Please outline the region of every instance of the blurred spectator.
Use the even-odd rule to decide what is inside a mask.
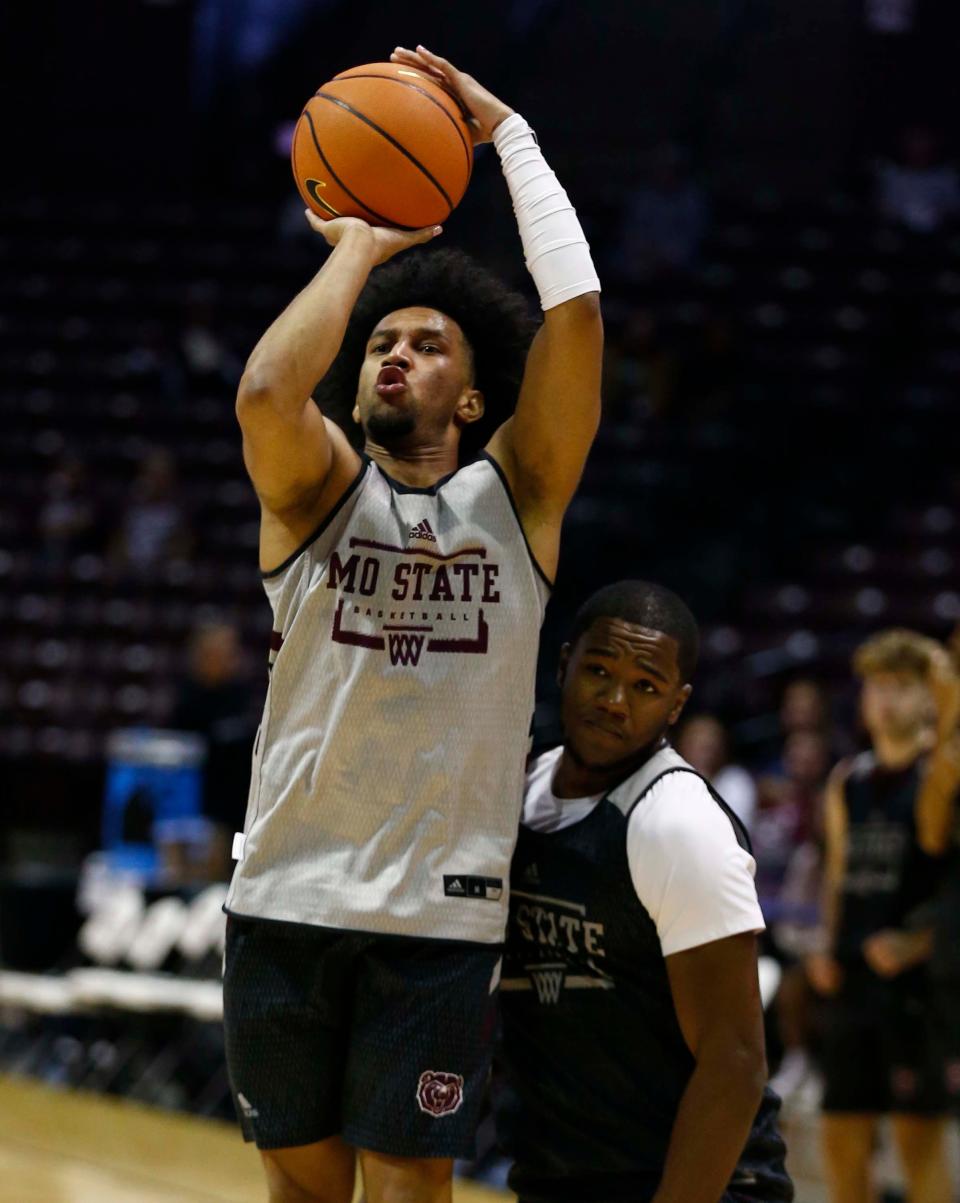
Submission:
[[[683,725],[676,741],[677,751],[710,782],[748,829],[752,829],[757,803],[757,790],[750,773],[741,766],[730,763],[728,734],[722,723],[715,717],[705,714],[691,717]]]
[[[832,748],[836,733],[832,730],[830,708],[827,692],[821,683],[811,678],[801,677],[789,681],[782,692],[777,713],[755,724],[761,733],[755,744],[751,760],[758,776],[780,777],[784,775],[784,758],[786,742],[792,734],[812,732],[828,736]]]
[[[768,924],[767,947],[782,966],[783,975],[775,1006],[775,1020],[783,1053],[773,1087],[786,1099],[817,1089],[807,1052],[811,1027],[810,995],[801,960],[810,951],[820,877],[818,843],[821,820],[823,787],[831,763],[828,738],[815,727],[809,728],[803,724],[818,718],[821,711],[813,704],[819,693],[808,688],[813,682],[796,682],[789,692],[790,701],[781,717],[787,727],[797,724],[784,743],[782,767],[758,780],[758,808],[751,834],[757,869],[757,890]]]
[[[171,558],[187,553],[190,543],[189,531],[183,506],[177,495],[177,477],[173,459],[167,451],[158,448],[146,456],[131,487],[128,500],[114,541],[113,558],[118,567],[138,575],[147,574]]]
[[[829,725],[829,706],[825,690],[819,682],[809,678],[798,678],[789,683],[783,693],[779,712],[781,729],[785,737],[797,732],[825,732]]]
[[[781,1051],[777,1070],[770,1084],[782,1099],[809,1111],[815,1110],[822,1094],[822,1082],[809,1053],[814,1031],[814,998],[805,970],[805,959],[816,951],[819,938],[819,905],[822,888],[822,855],[818,831],[795,848],[788,861],[766,938],[767,948],[781,965],[782,977],[774,1005],[774,1017]]]
[[[783,973],[773,1012],[782,1053],[779,1065],[771,1084],[780,1096],[812,1111],[819,1101],[822,1086],[808,1054],[813,1026],[812,995],[803,962],[817,945],[822,868],[821,852],[823,792],[831,758],[829,738],[823,728],[827,701],[818,683],[806,679],[794,681],[785,692],[779,717],[786,734],[781,762],[759,780],[760,804],[754,831],[754,853],[757,860],[758,890],[768,923],[767,945],[782,967]]]
[[[197,627],[191,639],[188,675],[180,684],[169,722],[174,729],[197,733],[206,740],[207,748],[204,775],[204,815],[213,823],[214,833],[209,872],[212,877],[225,880],[230,874],[230,850],[233,833],[242,829],[249,785],[251,756],[256,724],[256,698],[244,676],[238,630],[227,622],[213,622]]]
[[[686,271],[694,267],[707,224],[707,203],[702,189],[689,177],[685,155],[677,146],[666,143],[658,147],[652,155],[647,180],[627,196],[612,272],[627,282],[637,283]]]
[[[877,206],[881,216],[922,234],[933,232],[960,213],[960,179],[956,166],[943,161],[940,136],[927,126],[915,125],[906,128],[901,134],[896,161],[882,161],[877,168]]]
[[[817,730],[799,729],[788,735],[784,745],[782,769],[767,773],[758,780],[758,806],[751,834],[757,866],[757,888],[762,904],[775,912],[791,861],[797,849],[814,836],[819,826],[824,785],[830,765],[830,747],[826,736]]]
[[[90,495],[86,470],[81,460],[69,455],[63,457],[44,482],[44,499],[41,504],[38,520],[39,534],[45,556],[51,562],[59,563],[78,552],[91,549],[96,537],[96,508]]]

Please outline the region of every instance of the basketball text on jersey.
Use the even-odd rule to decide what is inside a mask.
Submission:
[[[387,652],[393,665],[417,665],[424,650],[430,653],[486,654],[489,646],[489,626],[482,607],[472,610],[478,602],[488,606],[500,604],[499,564],[484,562],[488,549],[475,545],[446,555],[388,545],[354,537],[342,557],[338,549],[331,553],[326,588],[338,590],[339,597],[332,624],[331,637],[335,642]],[[384,576],[390,585],[389,598],[397,608],[367,605],[352,599],[374,596]],[[390,563],[394,557],[417,556],[416,560],[402,559]],[[418,538],[436,539],[431,530],[429,535],[417,534]],[[369,633],[370,619],[380,632]],[[431,563],[419,557],[429,556],[440,562]],[[355,626],[352,619],[362,620],[362,628]]]
[[[501,989],[509,991],[535,990],[541,1004],[556,1004],[564,989],[614,989],[616,984],[597,962],[604,958],[604,924],[587,919],[586,909],[581,903],[514,890],[511,896],[511,927],[530,948],[531,960],[522,964],[527,977],[503,978]]]

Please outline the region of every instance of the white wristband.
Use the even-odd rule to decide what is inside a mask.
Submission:
[[[532,129],[521,115],[514,113],[499,124],[493,133],[493,142],[500,159],[517,220],[527,267],[537,288],[544,312],[582,294],[601,290],[585,235],[569,198],[545,160]]]

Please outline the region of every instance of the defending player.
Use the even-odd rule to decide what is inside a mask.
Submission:
[[[755,935],[764,925],[753,882],[754,865],[745,829],[711,786],[670,747],[667,737],[689,697],[698,650],[697,622],[679,597],[657,585],[628,580],[601,590],[585,602],[561,655],[563,745],[533,759],[528,767],[522,827],[511,871],[511,907],[501,995],[505,1086],[496,1102],[498,1130],[514,1165],[509,1182],[523,1203],[699,1203],[789,1200],[794,1196],[775,1122],[779,1101],[765,1088],[766,1069]]]
[[[908,917],[931,900],[937,888],[936,866],[922,851],[918,822],[929,744],[930,672],[941,649],[934,641],[907,630],[889,630],[872,637],[857,650],[853,666],[863,682],[861,712],[873,749],[836,769],[827,786],[825,819],[825,949],[807,962],[813,986],[826,997],[823,1066],[826,1080],[822,1137],[832,1203],[868,1203],[873,1197],[870,1168],[878,1118],[889,1113],[912,1203],[948,1203],[952,1195],[944,1141],[945,1098],[930,1028],[930,988],[922,962],[929,956],[929,942],[907,933]]]
[[[540,622],[557,559],[561,523],[597,428],[602,337],[597,278],[577,217],[524,119],[450,64],[421,48],[392,56],[443,81],[472,113],[476,140],[495,142],[545,319],[530,347],[515,299],[465,257],[414,255],[368,280],[372,267],[438,231],[406,234],[347,219],[310,223],[335,248],[321,271],[268,330],[248,360],[237,402],[246,463],[261,504],[260,562],[275,621],[272,677],[256,747],[245,831],[228,901],[225,1022],[231,1082],[245,1134],[261,1148],[273,1203],[349,1203],[357,1150],[370,1203],[449,1199],[453,1157],[472,1155],[477,1110],[487,1071],[505,913],[505,885],[519,817]],[[513,380],[515,412],[491,437],[477,462],[461,467],[460,446],[503,399]],[[363,455],[321,408],[345,402],[364,431]]]

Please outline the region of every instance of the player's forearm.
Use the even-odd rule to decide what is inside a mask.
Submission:
[[[825,955],[834,956],[839,928],[841,908],[840,892],[836,884],[828,878],[823,884],[820,901],[820,922],[816,937],[815,951]]]
[[[544,311],[590,293],[599,293],[600,285],[586,238],[572,203],[545,159],[533,131],[522,116],[512,113],[494,129],[493,141],[501,162],[517,220],[527,266],[535,283]]]
[[[350,315],[375,262],[374,240],[370,230],[350,230],[334,248],[320,272],[294,299],[263,335],[248,359],[240,385],[240,395],[268,396],[274,405],[301,407],[329,369],[340,349]]]
[[[762,1096],[766,1075],[765,1059],[759,1050],[735,1047],[702,1052],[681,1100],[671,1134],[663,1176],[652,1203],[715,1203],[724,1193],[746,1144]]]
[[[533,507],[542,515],[562,514],[576,489],[599,423],[603,330],[599,301],[600,286],[587,241],[570,200],[544,158],[531,129],[520,115],[512,114],[496,127],[493,136],[513,203],[527,266],[536,285],[545,319],[531,348],[511,430],[511,452],[516,468],[512,483],[523,515]]]
[[[935,933],[933,927],[926,927],[915,930],[906,930],[899,933],[901,937],[901,964],[903,970],[911,969],[928,961],[933,954],[935,938]]]
[[[948,849],[960,787],[960,732],[941,736],[930,758],[925,777],[916,801],[916,820],[920,845],[929,855],[941,855]]]

